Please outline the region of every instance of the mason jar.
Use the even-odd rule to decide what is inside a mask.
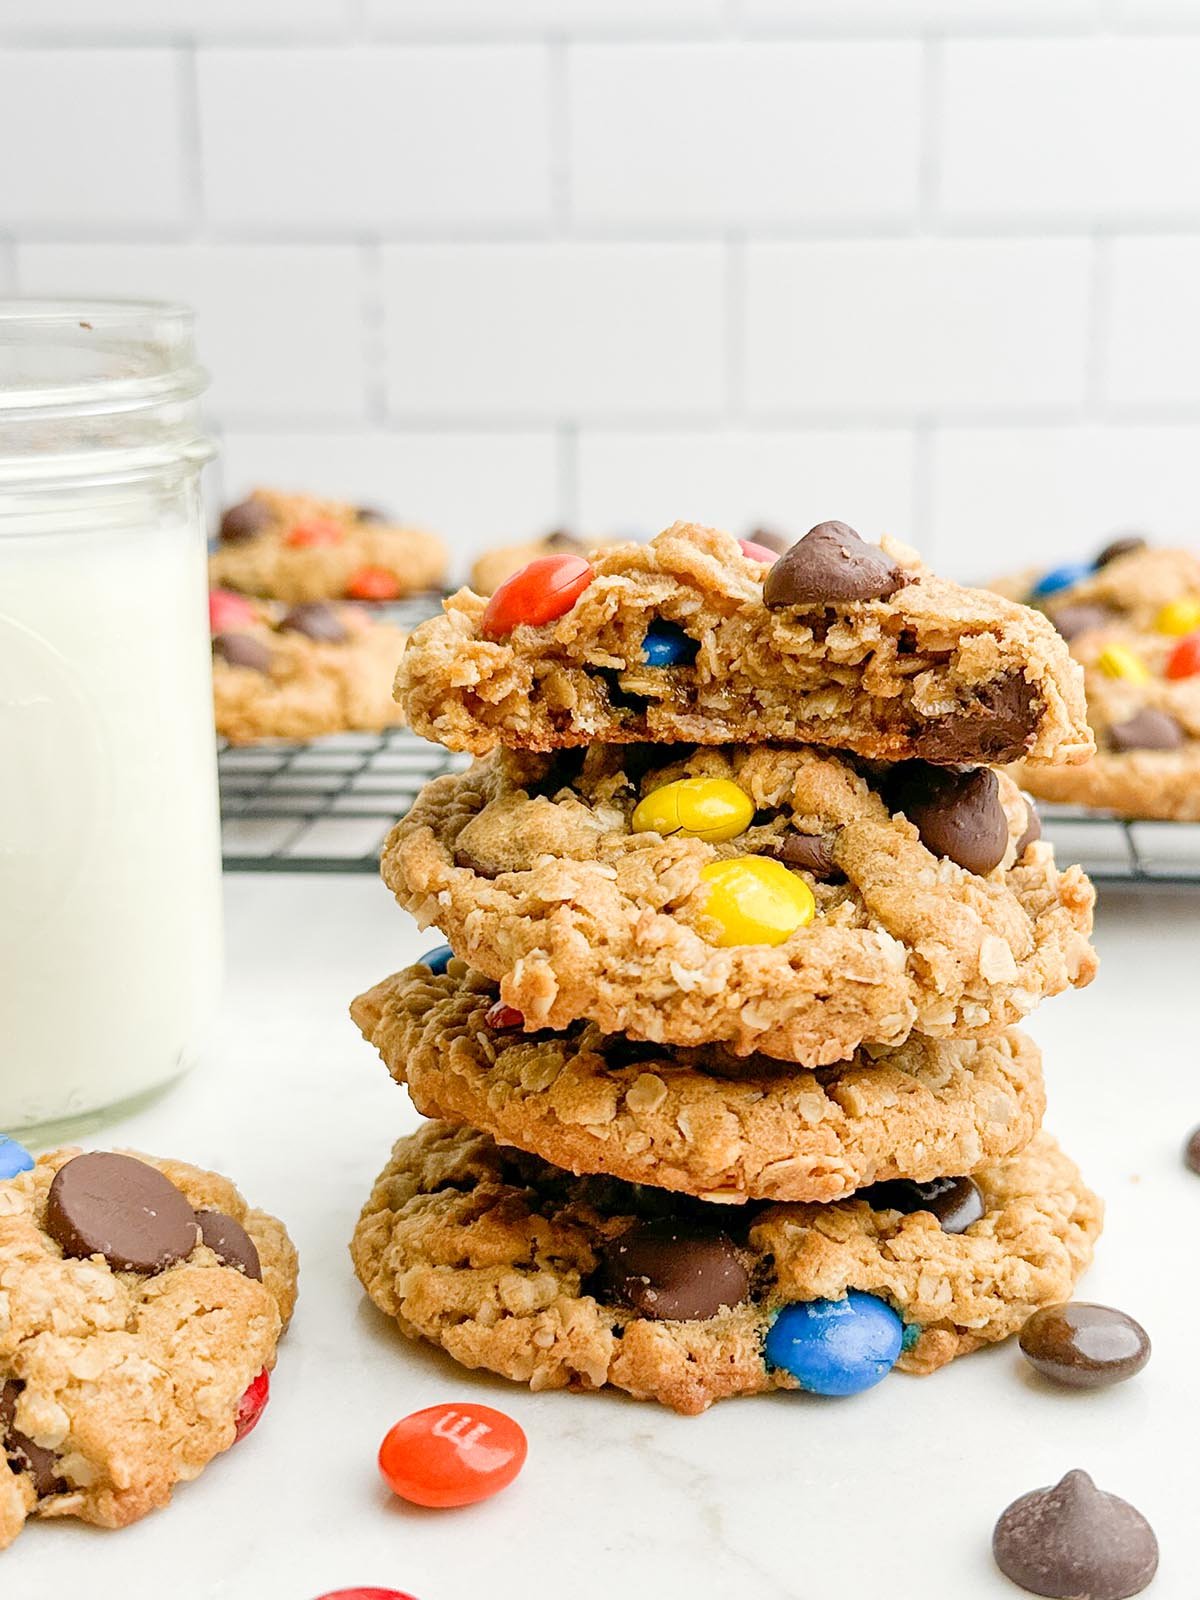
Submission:
[[[196,362],[190,311],[164,303],[0,301],[0,1132],[76,1122],[137,1101],[190,1066],[217,994],[220,968],[220,859],[200,469],[211,454],[198,411],[206,376]]]

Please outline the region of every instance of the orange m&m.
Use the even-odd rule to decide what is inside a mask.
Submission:
[[[521,624],[541,625],[565,615],[594,579],[595,573],[589,563],[578,555],[559,554],[537,558],[504,582],[494,592],[485,610],[481,624],[482,637],[491,641],[500,641]]]
[[[293,548],[306,548],[340,543],[344,537],[344,531],[338,523],[326,518],[315,518],[294,525],[284,537],[284,543]]]
[[[526,1434],[512,1418],[490,1407],[465,1402],[436,1405],[414,1413],[395,1424],[382,1441],[378,1458],[380,1472],[394,1493],[417,1505],[442,1508],[471,1504],[486,1499],[509,1485],[520,1472],[527,1454]]]
[[[1165,676],[1170,679],[1182,679],[1200,674],[1200,632],[1195,632],[1184,638],[1175,646],[1167,660],[1165,667]]]
[[[347,580],[345,592],[348,598],[365,601],[387,601],[399,598],[401,587],[395,575],[387,569],[377,566],[365,566],[356,570]]]

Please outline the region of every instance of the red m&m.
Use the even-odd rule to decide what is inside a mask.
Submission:
[[[515,1479],[526,1459],[527,1443],[524,1432],[514,1420],[493,1408],[469,1403],[449,1403],[423,1409],[398,1422],[383,1439],[378,1458],[380,1472],[394,1493],[415,1504],[442,1508],[472,1504],[498,1493]]]
[[[1184,638],[1175,646],[1167,660],[1165,667],[1165,676],[1170,679],[1183,679],[1200,674],[1200,632],[1190,634]]]
[[[500,641],[521,624],[541,625],[565,615],[592,582],[596,574],[589,563],[578,555],[560,554],[537,558],[504,582],[493,593],[482,618],[481,633],[486,640]]]
[[[264,1368],[248,1387],[241,1397],[235,1421],[235,1442],[244,1438],[256,1427],[268,1402],[270,1383],[268,1371]]]
[[[209,610],[210,632],[214,634],[242,630],[256,621],[256,611],[251,602],[241,595],[228,590],[218,588],[209,591]]]
[[[497,999],[489,1009],[484,1018],[487,1027],[496,1030],[503,1030],[524,1027],[524,1017],[521,1011]]]
[[[334,545],[343,541],[344,529],[336,522],[326,518],[314,518],[293,526],[284,537],[284,543],[293,548],[305,548]]]
[[[318,1597],[317,1600],[414,1600],[414,1597],[407,1593],[388,1588],[368,1587],[346,1589],[330,1592]]]
[[[350,598],[365,601],[386,601],[398,598],[401,591],[400,583],[392,572],[385,568],[377,566],[365,566],[356,570],[347,580],[345,593]]]

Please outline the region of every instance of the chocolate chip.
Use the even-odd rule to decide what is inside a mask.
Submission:
[[[1146,1365],[1151,1353],[1150,1340],[1139,1322],[1116,1308],[1085,1302],[1072,1302],[1039,1309],[1023,1325],[1019,1340],[1021,1350],[1039,1372],[1063,1386],[1088,1389],[1104,1387],[1132,1377]]]
[[[217,633],[212,639],[212,652],[230,665],[247,668],[265,674],[270,673],[271,653],[267,645],[254,635],[239,631]]]
[[[186,1257],[196,1245],[198,1231],[194,1211],[180,1190],[156,1169],[132,1157],[115,1153],[93,1152],[73,1158],[58,1171],[49,1189],[45,1220],[46,1230],[68,1257],[102,1256],[114,1270],[153,1274]]]
[[[764,581],[763,598],[767,607],[829,605],[887,597],[911,581],[910,575],[893,563],[880,547],[864,542],[856,532],[843,522],[832,521],[818,524],[785,552],[771,567]]]
[[[1073,1470],[1054,1486],[1037,1489],[1015,1501],[1001,1514],[993,1533],[993,1553],[997,1566],[1012,1581],[1033,1594],[1067,1600],[1122,1600],[1141,1592],[1152,1581],[1158,1566],[1158,1544],[1152,1528],[1137,1510],[1119,1497],[1099,1490],[1085,1471]]]
[[[1088,631],[1106,626],[1114,620],[1114,613],[1108,608],[1098,604],[1081,603],[1066,605],[1047,615],[1061,636],[1069,641]]]
[[[1109,724],[1108,737],[1112,749],[1122,752],[1142,749],[1149,750],[1172,750],[1180,748],[1184,741],[1183,731],[1175,718],[1163,711],[1147,707],[1120,722]]]
[[[553,530],[546,535],[542,542],[547,551],[557,553],[587,553],[590,547],[586,541],[570,531],[561,528]]]
[[[360,523],[371,524],[386,524],[392,520],[387,512],[374,506],[358,506],[355,512],[356,518]]]
[[[604,1247],[600,1278],[602,1290],[646,1318],[661,1320],[704,1320],[740,1303],[749,1292],[749,1279],[728,1236],[703,1225],[675,1217],[635,1225]]]
[[[263,501],[251,497],[227,509],[222,517],[219,531],[221,540],[227,542],[237,542],[253,538],[262,532],[273,520],[271,511]]]
[[[1095,565],[1098,570],[1116,559],[1147,547],[1148,541],[1143,535],[1129,534],[1117,537],[1104,546],[1095,559]]]
[[[907,1214],[923,1211],[931,1212],[946,1234],[960,1234],[983,1217],[986,1208],[981,1191],[972,1179],[965,1177],[946,1177],[921,1184],[907,1179],[892,1180],[878,1183],[861,1192],[861,1198],[866,1199],[873,1209],[891,1209]]]
[[[249,1278],[262,1281],[262,1271],[258,1251],[252,1239],[237,1220],[217,1210],[200,1210],[196,1215],[202,1243],[209,1247],[224,1265],[240,1270]]]
[[[1184,1160],[1189,1169],[1200,1175],[1200,1127],[1196,1127],[1190,1134],[1184,1148]]]
[[[1028,795],[1021,793],[1027,808],[1026,828],[1016,843],[1014,861],[1019,861],[1028,845],[1040,839],[1042,835],[1042,826],[1040,816],[1032,799]]]
[[[929,759],[946,764],[1007,761],[1019,758],[1027,748],[1041,712],[1042,701],[1035,688],[1017,670],[978,686],[970,701],[954,711],[921,723],[917,728],[921,747]]]
[[[3,1451],[15,1472],[28,1472],[36,1496],[40,1499],[62,1491],[66,1486],[57,1469],[57,1458],[55,1453],[38,1445],[14,1426],[16,1405],[24,1386],[20,1381],[9,1379],[0,1388],[0,1435]]]
[[[769,528],[756,528],[746,536],[749,542],[756,544],[780,554],[784,553],[789,547],[791,543],[785,536]]]
[[[958,773],[914,760],[893,770],[887,787],[893,810],[900,811],[917,827],[922,843],[934,854],[951,860],[968,870],[982,875],[992,870],[1004,856],[1009,840],[1008,821],[1000,801],[997,775],[985,766]]]
[[[833,854],[833,835],[808,835],[792,829],[773,838],[762,853],[791,867],[807,870],[815,877],[822,879],[843,878],[835,864]]]
[[[348,631],[334,608],[326,602],[312,602],[292,606],[278,624],[280,631],[294,631],[314,641],[336,643],[343,642],[348,636]]]

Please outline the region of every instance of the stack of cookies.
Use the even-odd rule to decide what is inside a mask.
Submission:
[[[351,1251],[367,1293],[411,1335],[534,1388],[615,1386],[691,1414],[724,1397],[782,1388],[848,1395],[899,1369],[922,1373],[1018,1330],[1035,1309],[1068,1299],[1100,1229],[1100,1204],[1041,1125],[1044,1097],[1039,1050],[1015,1026],[1045,997],[1092,980],[1092,888],[1077,867],[1059,872],[1030,802],[997,764],[1081,761],[1092,752],[1079,669],[1044,615],[937,578],[904,546],[867,544],[843,523],[822,523],[782,555],[710,529],[676,524],[647,545],[541,557],[484,598],[464,589],[410,638],[396,690],[415,729],[477,759],[469,770],[431,782],[386,843],[382,875],[402,905],[451,942],[355,1000],[353,1018],[430,1123],[398,1143],[361,1216]]]

